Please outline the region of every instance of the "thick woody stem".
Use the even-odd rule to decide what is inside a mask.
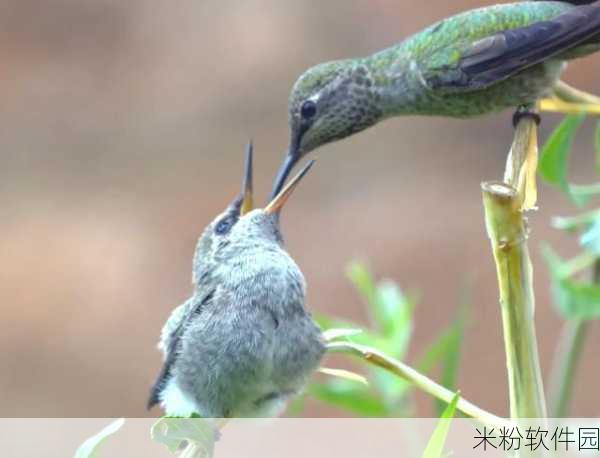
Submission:
[[[534,295],[532,279],[532,269],[527,244],[527,232],[526,225],[521,209],[521,199],[514,188],[502,182],[490,182],[482,184],[487,233],[491,241],[497,271],[507,364],[511,418],[546,418],[546,410],[534,323]]]

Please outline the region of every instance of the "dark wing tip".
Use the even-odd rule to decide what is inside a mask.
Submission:
[[[165,374],[163,369],[160,374],[157,380],[151,389],[149,398],[146,405],[146,409],[150,410],[154,407],[159,404],[161,400],[160,395],[164,387],[166,379]]]
[[[154,406],[158,405],[159,401],[159,398],[157,394],[153,392],[152,392],[150,397],[147,402],[146,407],[147,410],[151,410]]]

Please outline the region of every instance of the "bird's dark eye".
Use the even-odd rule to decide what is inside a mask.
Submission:
[[[311,100],[307,100],[302,104],[301,109],[301,115],[303,119],[309,119],[315,116],[315,115],[317,111],[317,107],[315,102]]]
[[[226,217],[218,222],[214,229],[216,234],[220,235],[224,235],[228,233],[233,225],[233,221],[228,217]]]

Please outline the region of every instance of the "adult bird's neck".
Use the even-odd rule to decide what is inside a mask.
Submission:
[[[373,90],[379,94],[379,107],[384,117],[415,114],[419,114],[427,102],[429,95],[418,71],[416,60],[404,49],[403,44],[399,44],[362,59],[363,63],[369,70],[373,83]]]

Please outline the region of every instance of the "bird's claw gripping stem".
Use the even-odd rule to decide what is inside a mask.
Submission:
[[[515,129],[519,123],[522,119],[527,118],[533,119],[538,126],[540,125],[541,121],[541,117],[538,111],[533,108],[526,106],[521,106],[514,112],[512,122]]]

